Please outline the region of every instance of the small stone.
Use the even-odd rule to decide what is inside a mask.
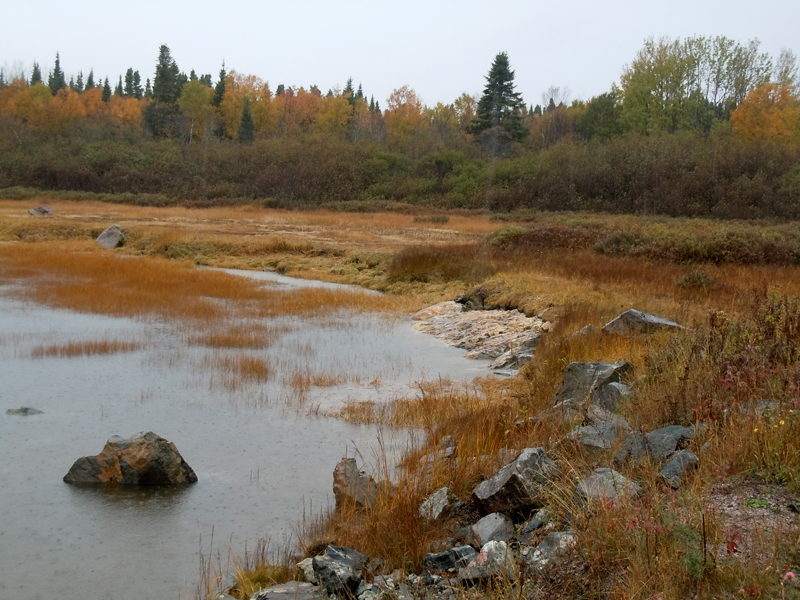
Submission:
[[[319,587],[307,582],[301,582],[291,581],[283,584],[273,586],[255,593],[250,596],[250,600],[321,600],[323,597],[322,591]]]
[[[623,498],[635,498],[641,494],[642,488],[637,484],[629,480],[619,473],[609,468],[597,468],[592,475],[580,481],[576,487],[576,493],[583,499],[587,501],[601,502]]]
[[[362,578],[362,570],[368,558],[354,549],[338,547],[329,543],[324,554],[314,557],[312,563],[315,576],[320,585],[328,594],[345,593],[355,593]]]
[[[424,566],[427,571],[446,571],[468,566],[470,562],[474,561],[477,555],[475,549],[468,545],[464,545],[443,552],[426,554],[424,558]]]
[[[541,569],[558,558],[561,554],[575,546],[577,539],[573,532],[568,531],[566,532],[552,532],[546,536],[542,542],[534,548],[526,548],[523,552],[523,558],[527,566],[532,569]]]
[[[688,450],[679,450],[673,454],[661,470],[661,476],[667,484],[674,489],[678,489],[682,483],[683,477],[689,470],[699,467],[699,458],[692,452]]]
[[[542,508],[522,527],[518,535],[518,540],[520,544],[527,545],[534,539],[536,532],[552,520],[552,512],[547,508]]]
[[[584,447],[589,453],[600,454],[609,449],[616,443],[616,431],[612,424],[605,422],[599,422],[598,424],[580,427],[569,433],[567,438],[576,442]]]
[[[514,559],[506,541],[491,541],[482,546],[481,550],[476,560],[480,566],[486,566],[494,575],[501,575],[514,581],[516,568]]]
[[[491,570],[486,567],[475,565],[476,566],[463,567],[458,570],[457,581],[462,584],[472,585],[484,581],[491,579],[492,574]]]
[[[119,226],[115,224],[104,230],[96,239],[97,244],[106,249],[113,249],[124,243],[124,235]]]
[[[618,335],[637,335],[654,333],[658,331],[676,331],[685,329],[684,327],[674,322],[646,313],[633,309],[629,309],[621,314],[602,328],[603,332]]]
[[[465,504],[460,500],[446,486],[433,494],[420,505],[419,512],[420,516],[429,520],[436,520],[440,518],[446,517],[459,509]]]
[[[629,461],[637,463],[643,460],[647,457],[647,448],[645,435],[642,432],[636,431],[630,433],[620,449],[615,456],[614,462],[618,465],[622,465]]]
[[[692,438],[694,434],[693,429],[677,425],[673,425],[653,431],[645,435],[646,441],[647,449],[651,457],[655,460],[659,461],[664,460],[677,450],[684,448]]]
[[[313,566],[313,558],[307,558],[297,563],[296,567],[303,572],[306,581],[315,584],[317,583],[316,577],[314,573]]]
[[[491,541],[506,541],[512,539],[514,534],[514,526],[512,521],[505,515],[498,513],[493,513],[484,517],[472,526],[472,530],[480,546],[482,546]]]

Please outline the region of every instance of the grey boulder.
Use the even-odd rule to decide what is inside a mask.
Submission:
[[[250,600],[321,600],[323,596],[321,588],[310,583],[304,582],[291,581],[283,584],[273,586],[255,593],[250,596]]]
[[[333,473],[333,491],[337,510],[344,505],[354,505],[361,508],[371,506],[376,502],[380,489],[373,478],[358,469],[355,458],[343,458],[337,465]]]
[[[351,594],[355,593],[362,578],[362,571],[367,560],[366,556],[354,549],[338,547],[329,543],[324,554],[314,557],[312,562],[314,574],[319,585],[329,594],[335,594],[340,593]]]
[[[565,370],[562,385],[556,396],[557,402],[572,401],[580,403],[598,399],[598,395],[603,388],[612,383],[623,383],[632,377],[635,369],[631,363],[624,361],[619,361],[614,363],[592,362],[574,362],[569,364]]]
[[[113,249],[123,244],[124,240],[124,235],[119,226],[115,224],[104,230],[96,239],[96,243],[103,248],[108,249]]]
[[[623,335],[637,335],[654,333],[658,331],[675,331],[685,329],[684,327],[674,322],[646,313],[633,309],[629,309],[608,323],[602,328],[603,332],[612,334]]]
[[[35,216],[42,216],[47,215],[54,214],[53,210],[50,206],[42,205],[37,207],[29,209],[28,211],[30,215]]]
[[[679,450],[673,454],[661,470],[661,476],[665,483],[674,489],[678,489],[683,481],[683,476],[691,470],[699,467],[699,458],[692,452],[688,450]]]
[[[609,468],[597,468],[592,475],[580,481],[575,490],[578,496],[585,501],[596,502],[613,501],[619,499],[635,498],[641,494],[642,490],[641,486],[629,480],[619,473]]]
[[[427,571],[446,571],[466,567],[476,559],[478,553],[472,546],[466,545],[462,545],[443,552],[427,554],[424,558],[424,566]]]
[[[522,556],[528,570],[541,569],[555,560],[562,554],[574,547],[577,541],[575,534],[569,530],[565,532],[552,532],[546,536],[538,546],[532,548],[530,547],[523,549]]]
[[[637,462],[641,461],[648,457],[659,462],[667,459],[675,452],[686,447],[694,436],[695,432],[694,428],[676,425],[672,425],[644,434],[637,432],[630,433],[615,457],[616,464],[622,464],[628,461]]]
[[[82,457],[75,462],[63,480],[69,484],[102,483],[112,483],[128,485],[156,485],[193,483],[197,481],[197,476],[178,451],[175,444],[152,432],[142,432],[130,438],[115,436],[109,439],[101,453],[95,456]]]
[[[492,513],[482,518],[472,526],[472,532],[477,540],[479,545],[482,546],[491,541],[506,541],[512,539],[514,535],[514,526],[512,521],[505,515],[498,513]]]
[[[543,493],[549,481],[559,473],[558,468],[554,461],[548,457],[543,448],[526,448],[513,460],[498,471],[495,475],[479,484],[473,491],[473,498],[483,514],[498,512],[512,514],[527,511],[542,506]]]

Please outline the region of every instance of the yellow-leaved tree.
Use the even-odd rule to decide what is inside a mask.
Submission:
[[[789,87],[771,83],[752,89],[730,116],[733,131],[745,139],[753,141],[772,141],[785,144],[800,143],[800,106],[797,99],[793,96]]]

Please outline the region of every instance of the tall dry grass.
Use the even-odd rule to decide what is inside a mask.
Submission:
[[[62,344],[38,345],[31,350],[31,357],[35,358],[54,357],[72,357],[110,354],[124,352],[130,352],[138,350],[144,346],[140,343],[128,341],[114,340],[90,340],[88,341],[69,342]]]

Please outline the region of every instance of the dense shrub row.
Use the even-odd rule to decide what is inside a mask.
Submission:
[[[497,212],[526,209],[549,210],[586,210],[626,213],[729,218],[800,218],[800,152],[792,147],[745,141],[723,130],[708,134],[690,132],[649,136],[623,135],[606,142],[560,142],[541,152],[521,151],[516,155],[494,160],[451,150],[432,151],[414,159],[369,142],[359,143],[318,135],[301,138],[259,140],[251,145],[215,140],[190,145],[172,140],[154,140],[135,134],[99,139],[75,134],[68,137],[7,136],[0,139],[0,187],[22,186],[45,190],[64,190],[99,193],[147,195],[208,203],[222,203],[233,198],[266,199],[275,205],[305,207],[340,202],[358,203],[391,202],[433,205],[450,208],[486,209]]]

